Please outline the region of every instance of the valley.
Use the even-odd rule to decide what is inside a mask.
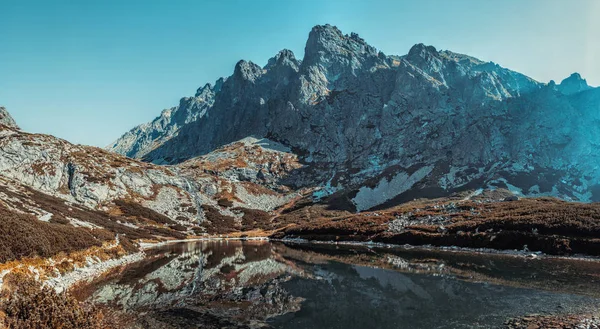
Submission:
[[[336,26],[318,24],[310,31],[302,60],[285,48],[261,67],[249,61],[238,61],[232,75],[203,86],[149,123],[136,126],[105,149],[71,143],[53,136],[22,131],[5,107],[0,110],[0,322],[9,328],[51,328],[70,323],[66,328],[301,328],[364,327],[375,322],[381,327],[429,328],[443,318],[446,328],[569,328],[581,325],[597,329],[599,297],[596,285],[600,251],[600,174],[598,163],[600,93],[576,72],[559,83],[543,83],[491,62],[421,44],[414,45],[405,56],[385,55],[356,34],[343,34]]]

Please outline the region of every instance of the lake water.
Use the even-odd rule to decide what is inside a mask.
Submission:
[[[125,312],[135,326],[142,328],[378,328],[499,328],[510,318],[534,314],[555,314],[589,312],[597,310],[600,305],[600,266],[599,262],[541,257],[534,259],[504,255],[467,253],[413,248],[371,248],[352,246],[293,244],[259,241],[218,241],[173,244],[151,250],[144,261],[121,268],[102,280],[91,285],[79,296],[108,309]]]

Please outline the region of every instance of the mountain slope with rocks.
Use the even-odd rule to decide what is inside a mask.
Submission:
[[[0,128],[0,205],[11,211],[24,212],[46,222],[56,221],[68,226],[95,228],[107,228],[110,232],[133,235],[137,238],[164,237],[180,237],[210,233],[227,233],[241,230],[244,222],[255,217],[270,219],[278,209],[301,195],[302,191],[292,189],[279,182],[302,166],[295,155],[281,144],[265,139],[248,138],[225,146],[203,156],[194,158],[177,166],[161,166],[132,159],[94,147],[73,144],[53,136],[27,133],[2,123]],[[72,211],[76,207],[81,207],[89,213]],[[28,197],[35,201],[30,204]],[[46,200],[41,203],[34,200]]]
[[[600,173],[597,168],[600,140],[598,121],[600,89],[590,87],[577,73],[558,84],[544,84],[494,63],[420,44],[414,45],[405,56],[388,56],[368,44],[356,34],[346,35],[332,25],[315,26],[309,35],[303,60],[298,60],[290,50],[283,50],[262,67],[247,61],[238,62],[232,75],[216,88],[210,105],[197,114],[196,119],[177,127],[177,132],[149,140],[147,136],[139,139],[126,134],[109,149],[160,164],[176,164],[207,153],[223,145],[251,136],[268,138],[289,147],[305,165],[292,185],[319,189],[313,196],[318,200],[325,200],[339,208],[355,211],[391,206],[418,197],[437,197],[468,189],[503,187],[523,195],[560,197],[569,200],[600,201]],[[147,150],[137,155],[139,147]]]

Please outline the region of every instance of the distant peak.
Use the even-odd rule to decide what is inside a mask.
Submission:
[[[262,73],[262,68],[254,63],[250,61],[240,60],[236,65],[234,71],[233,77],[237,80],[237,79],[248,80],[254,82]]]
[[[567,95],[576,93],[587,90],[591,88],[587,83],[587,81],[581,77],[582,76],[576,72],[571,74],[568,78],[564,79],[558,86],[559,91]]]
[[[275,66],[290,66],[296,68],[299,64],[299,63],[294,54],[291,50],[287,49],[283,49],[274,57],[270,58],[265,68],[268,69]]]
[[[407,55],[408,59],[413,58],[417,56],[420,57],[424,58],[429,55],[433,55],[437,56],[438,55],[438,51],[435,47],[430,45],[428,46],[422,43],[419,43],[412,46]]]
[[[195,97],[203,97],[212,91],[213,88],[211,84],[209,82],[202,87],[198,88],[197,93],[196,91]]]
[[[310,39],[310,35],[316,36],[321,35],[343,35],[341,31],[337,26],[333,26],[329,24],[325,24],[323,25],[317,25],[312,28],[309,37]]]
[[[219,92],[221,89],[224,83],[227,79],[222,77],[218,79],[217,79],[216,83],[215,81],[214,92]]]
[[[343,70],[342,67],[345,67],[354,60],[354,66],[367,61],[374,62],[377,60],[378,54],[377,50],[368,44],[356,33],[352,33],[349,35],[344,35],[341,30],[334,26],[327,24],[314,26],[309,35],[305,48],[305,55],[303,61],[303,65],[311,65],[319,64],[330,69],[335,66],[330,73],[336,74]]]
[[[337,27],[328,24],[324,25],[318,25],[312,28],[307,41],[305,48],[305,52],[306,56],[309,56],[320,51],[329,51],[334,50],[333,46],[343,41],[344,37],[342,33]]]

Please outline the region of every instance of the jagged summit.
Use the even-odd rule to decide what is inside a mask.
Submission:
[[[319,66],[329,81],[336,80],[346,74],[356,75],[357,71],[363,69],[369,69],[378,63],[384,65],[384,54],[381,58],[376,48],[369,45],[355,33],[348,35],[344,35],[337,27],[326,24],[315,26],[310,33],[305,48],[305,55],[303,61],[303,65],[308,72],[311,67]]]
[[[177,164],[248,136],[266,137],[289,147],[307,164],[295,185],[322,188],[316,197],[334,197],[348,208],[360,210],[396,203],[416,197],[445,195],[461,189],[492,186],[509,188],[518,193],[533,195],[552,195],[584,201],[600,200],[593,192],[600,177],[597,132],[594,122],[599,99],[595,94],[582,97],[566,97],[587,89],[587,83],[576,74],[561,83],[562,93],[558,93],[551,87],[492,62],[422,44],[416,44],[403,56],[387,56],[354,33],[346,34],[333,25],[317,25],[309,32],[303,60],[298,60],[291,51],[283,49],[262,67],[247,61],[238,62],[231,77],[223,80],[220,87],[207,85],[172,111],[187,120],[174,120],[174,114],[137,128],[117,141],[110,149],[151,162]]]
[[[234,70],[233,79],[237,81],[246,80],[253,82],[262,74],[262,68],[256,64],[250,61],[240,60],[236,65]]]
[[[268,71],[274,67],[285,66],[293,68],[297,71],[298,67],[299,67],[300,63],[296,58],[294,54],[291,50],[283,49],[275,56],[269,59],[267,64],[264,68]]]
[[[417,56],[422,57],[431,56],[435,56],[439,55],[437,49],[433,46],[429,45],[429,46],[422,43],[419,43],[412,46],[407,55],[407,58],[414,58]]]
[[[0,125],[3,125],[11,128],[18,129],[20,129],[19,128],[15,121],[6,109],[5,107],[0,106]]]
[[[593,88],[588,85],[586,80],[582,78],[580,74],[576,72],[571,74],[568,78],[565,78],[558,86],[557,84],[557,89],[564,94],[569,95],[588,90]]]
[[[330,53],[342,53],[349,52],[354,55],[368,54],[371,55],[377,55],[377,50],[366,42],[357,33],[345,34],[335,26],[326,24],[324,25],[318,25],[313,28],[309,34],[305,49],[305,60],[310,58],[317,53],[321,52]]]

